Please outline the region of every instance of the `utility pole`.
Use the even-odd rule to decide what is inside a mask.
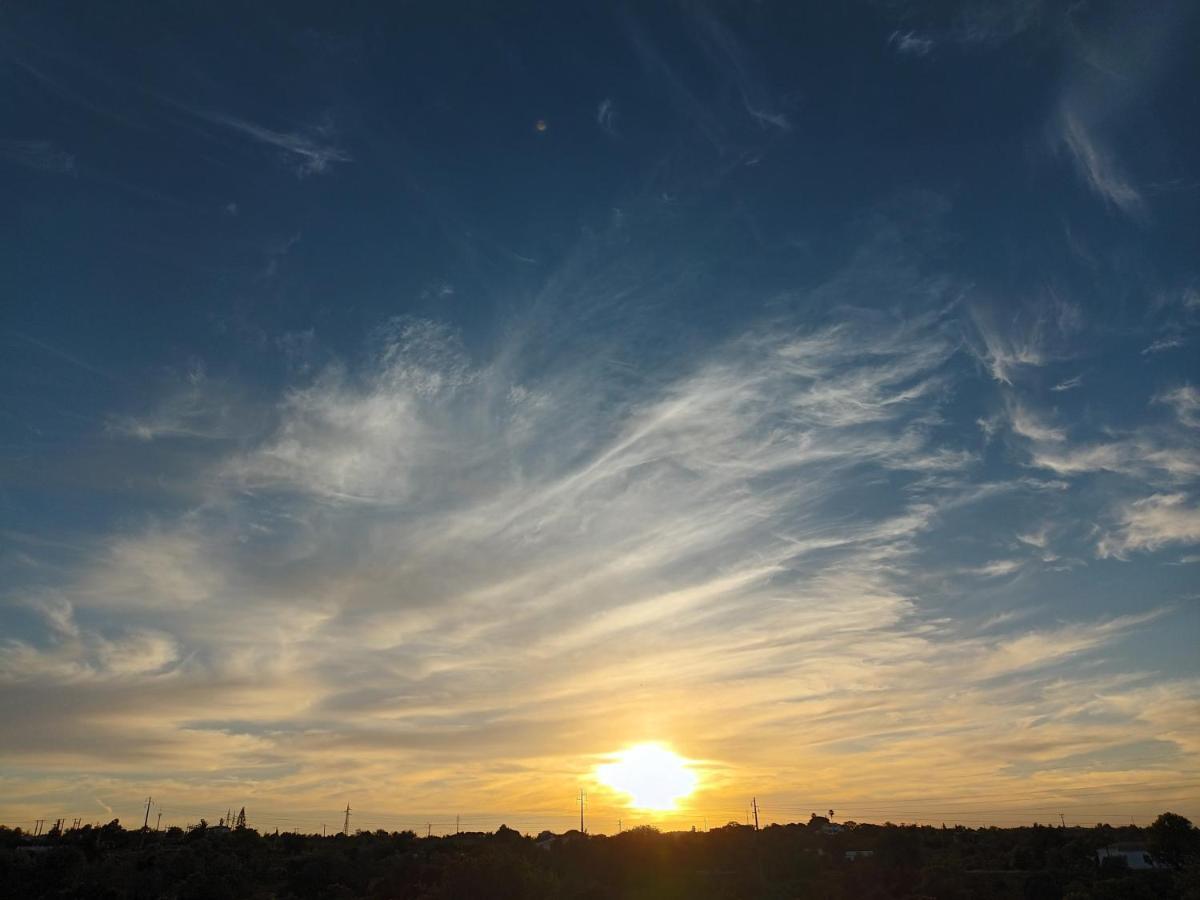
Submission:
[[[427,839],[431,837],[431,823],[427,823]]]
[[[160,829],[162,814],[161,809],[157,814],[157,818],[155,831],[158,832]]]
[[[344,821],[343,833],[349,837],[350,817],[351,809],[349,804],[347,804]]]
[[[322,825],[322,836],[325,837],[326,835],[326,826],[323,822]]]
[[[622,819],[618,819],[618,831],[620,834],[623,830],[623,823]]]
[[[586,834],[585,828],[584,811],[586,799],[586,794],[581,788],[579,796],[580,818],[580,829],[581,834]]]
[[[143,827],[143,831],[148,828],[148,817],[152,800],[152,797],[147,797],[146,807]]]
[[[759,830],[759,821],[757,803],[756,798],[752,798],[752,802],[754,821],[754,827],[756,831]]]
[[[1065,819],[1064,815],[1060,812],[1060,817],[1061,827],[1065,828]]]
[[[456,835],[461,834],[460,819],[460,814],[456,814]]]

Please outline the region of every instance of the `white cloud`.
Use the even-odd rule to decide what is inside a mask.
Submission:
[[[897,52],[901,54],[921,57],[927,55],[933,48],[935,44],[933,39],[910,30],[908,31],[893,31],[889,37],[887,43],[895,48]]]
[[[1170,335],[1155,340],[1148,345],[1141,351],[1142,355],[1151,355],[1182,347],[1186,345],[1186,340],[1180,336]]]
[[[612,98],[605,98],[599,103],[596,114],[596,120],[601,129],[610,135],[615,133],[616,110]]]
[[[138,629],[116,640],[98,640],[94,651],[99,667],[104,671],[115,676],[143,675],[158,672],[177,661],[179,654],[177,645],[170,635],[146,629]]]
[[[1079,172],[1090,187],[1106,201],[1128,215],[1139,216],[1144,212],[1144,202],[1140,193],[1123,175],[1107,149],[1103,148],[1079,114],[1068,106],[1064,105],[1059,118],[1059,138],[1068,148]]]
[[[1096,623],[1068,625],[1051,630],[1031,631],[1015,637],[1004,637],[985,649],[979,663],[981,671],[989,676],[1054,665],[1069,658],[1111,642],[1115,635],[1161,617],[1165,611],[1160,609],[1137,615],[1120,617]]]
[[[1066,440],[1066,431],[1062,428],[1047,424],[1034,413],[1019,403],[1012,403],[1009,409],[1009,417],[1011,426],[1014,432],[1035,442],[1042,442],[1059,443]]]
[[[1031,464],[1037,467],[1046,468],[1063,475],[1076,475],[1088,472],[1104,471],[1149,477],[1157,473],[1164,473],[1177,479],[1186,479],[1200,475],[1200,454],[1188,446],[1172,446],[1157,442],[1148,435],[1135,436],[1105,443],[1069,446],[1057,446],[1037,445],[1032,452]]]
[[[1190,384],[1186,384],[1162,393],[1155,397],[1155,402],[1168,405],[1172,408],[1179,422],[1184,425],[1191,428],[1200,427],[1200,391]]]
[[[696,15],[699,27],[697,31],[698,44],[708,57],[714,69],[734,85],[740,95],[744,109],[759,126],[789,131],[791,124],[786,114],[781,110],[767,86],[768,82],[758,71],[756,60],[733,31],[726,27],[712,14],[705,12]]]
[[[76,161],[73,155],[58,148],[53,142],[41,140],[0,139],[0,160],[43,172],[62,174],[73,174],[76,170]]]
[[[1119,524],[1114,531],[1104,535],[1096,548],[1100,557],[1122,557],[1133,551],[1155,551],[1167,545],[1200,543],[1200,508],[1183,493],[1155,494],[1128,504],[1118,516]]]
[[[209,383],[200,368],[180,377],[155,408],[144,413],[111,416],[104,425],[109,435],[149,442],[165,439],[188,439],[217,440],[245,436],[255,428],[254,423],[248,420],[245,399],[227,385]]]
[[[1049,545],[1048,533],[1049,529],[1045,526],[1035,531],[1026,533],[1021,533],[1016,536],[1018,541],[1033,547],[1040,549],[1044,549]]]
[[[1020,560],[994,560],[973,569],[968,570],[968,574],[989,578],[1000,577],[1012,574],[1018,571],[1024,566]]]
[[[117,679],[135,679],[139,676],[158,676],[179,660],[178,644],[167,634],[148,629],[133,628],[112,639],[93,631],[74,630],[69,634],[60,632],[58,641],[46,648],[39,648],[27,642],[14,640],[0,642],[0,682],[7,681],[23,683],[38,680],[84,683]]]
[[[1032,302],[1018,307],[1017,311],[1005,320],[999,319],[993,307],[976,304],[971,309],[971,322],[974,327],[974,336],[968,336],[968,346],[998,382],[1011,385],[1026,369],[1040,367],[1068,355],[1065,342],[1082,327],[1082,316],[1077,305],[1051,291]]]
[[[223,127],[255,141],[280,150],[289,167],[301,178],[326,172],[332,164],[349,162],[353,159],[345,150],[326,141],[328,129],[318,128],[308,133],[276,131],[261,125],[226,114],[190,109],[191,113],[204,120]]]
[[[694,354],[649,355],[634,367],[618,351],[630,334],[584,336],[544,357],[542,333],[473,355],[449,327],[405,318],[379,330],[362,357],[288,368],[289,387],[257,408],[230,382],[194,371],[174,392],[203,391],[203,404],[169,400],[141,419],[199,431],[193,410],[237,406],[238,441],[199,441],[192,509],[112,530],[37,599],[39,635],[0,646],[0,694],[23,699],[5,734],[6,764],[56,775],[62,796],[74,796],[65,774],[103,767],[108,779],[87,784],[88,795],[119,796],[152,771],[181,773],[164,793],[201,806],[232,772],[253,775],[258,807],[321,810],[368,791],[431,810],[453,801],[485,810],[495,801],[551,809],[558,783],[586,773],[592,757],[643,735],[672,742],[687,756],[739,763],[711,788],[740,796],[754,772],[818,779],[821,791],[870,795],[933,767],[951,783],[1085,788],[1097,776],[1060,773],[1080,737],[1059,719],[1095,693],[1093,665],[1144,625],[1137,617],[1046,624],[1043,611],[1001,619],[971,604],[1012,588],[1005,576],[1036,579],[1038,566],[1003,557],[967,567],[972,511],[1007,496],[1035,506],[1038,525],[1018,539],[1042,550],[1064,528],[1044,509],[1068,502],[1065,481],[1023,477],[978,481],[982,458],[956,443],[947,417],[965,414],[951,379],[966,366],[944,313],[882,315],[841,305],[829,321],[800,328],[782,316]],[[1170,732],[1182,755],[1191,739],[1175,711],[1198,690],[1185,683],[1151,699],[1155,713],[1121,708],[1085,732],[1089,746],[1115,752],[1132,738]],[[1019,411],[1014,418],[1039,453],[1071,453],[1066,430]],[[933,584],[961,580],[964,616],[951,616]],[[571,290],[556,282],[551,296],[566,305]],[[1149,792],[1158,784],[1144,772],[1133,778]]]
[[[1063,392],[1075,389],[1081,386],[1083,382],[1083,375],[1075,375],[1060,382],[1054,385],[1051,390],[1057,392]]]

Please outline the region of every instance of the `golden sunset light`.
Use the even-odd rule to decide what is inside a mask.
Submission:
[[[597,780],[605,786],[628,797],[628,804],[631,808],[652,811],[672,811],[678,802],[693,793],[699,783],[699,776],[689,767],[691,762],[658,743],[643,743],[632,746],[616,755],[613,762],[598,766],[595,773]]]
[[[0,0],[0,900],[243,900],[1200,900],[1200,52],[1200,0],[699,0],[497,3]]]

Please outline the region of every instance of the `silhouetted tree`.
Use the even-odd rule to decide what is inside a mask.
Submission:
[[[737,823],[707,832],[662,832],[643,826],[609,837],[570,831],[542,845],[506,826],[495,831],[419,839],[411,832],[364,831],[331,839],[301,833],[261,834],[246,826],[226,835],[202,824],[188,831],[128,832],[115,821],[101,828],[86,827],[38,837],[0,826],[0,896],[35,900],[161,898],[176,900],[338,900],[430,900],[446,898],[701,900],[794,900],[801,897],[867,900],[1200,900],[1200,863],[1196,830],[1184,817],[1165,813],[1149,828],[951,828],[861,824],[833,835],[801,823],[756,829]],[[1145,841],[1173,870],[1142,871],[1096,866],[1095,848],[1119,841]],[[846,860],[846,850],[872,850],[875,855]],[[1008,867],[1013,858],[1023,861],[1021,872]]]
[[[1185,817],[1169,812],[1165,812],[1157,817],[1153,824],[1149,827],[1149,848],[1155,859],[1177,869],[1182,868],[1189,858],[1200,855],[1200,831]]]

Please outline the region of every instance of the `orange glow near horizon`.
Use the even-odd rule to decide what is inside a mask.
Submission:
[[[691,762],[659,743],[642,743],[630,747],[615,755],[613,761],[597,766],[594,776],[601,784],[629,798],[628,804],[631,808],[659,812],[675,810],[678,802],[692,794],[698,785],[700,776],[690,767]]]

